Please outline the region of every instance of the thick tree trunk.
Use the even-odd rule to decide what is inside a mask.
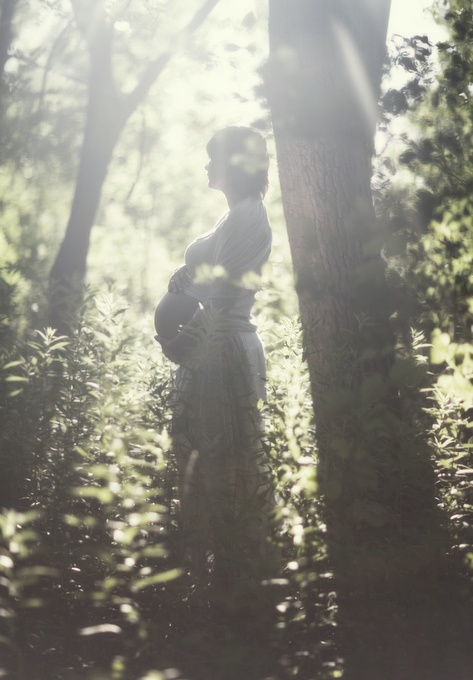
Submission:
[[[282,0],[273,0],[270,4],[270,33],[271,57],[266,77],[274,127],[283,200],[300,302],[313,389],[320,390],[324,381],[320,379],[328,359],[321,347],[330,347],[340,332],[350,333],[357,330],[361,315],[381,316],[383,327],[378,343],[384,349],[393,344],[386,322],[389,314],[380,297],[384,291],[384,274],[379,246],[368,259],[367,253],[370,243],[379,239],[370,191],[371,161],[376,120],[377,99],[385,50],[385,38],[390,2],[335,2],[303,0],[292,6]],[[369,278],[373,279],[363,287],[363,277]]]
[[[296,276],[296,283],[304,329],[305,345],[314,390],[318,394],[324,390],[327,356],[323,348],[332,347],[332,343],[342,334],[356,331],[358,324],[355,306],[361,307],[355,293],[360,282],[360,266],[365,262],[364,245],[369,239],[368,227],[373,225],[374,218],[369,187],[371,171],[369,148],[364,140],[349,134],[331,135],[326,137],[294,138],[276,133],[279,170],[285,213]],[[365,312],[375,313],[376,290],[364,300]],[[388,350],[392,339],[385,328],[385,342]],[[383,271],[378,257],[379,272]],[[375,256],[368,260],[374,265]]]
[[[319,456],[319,481],[325,500],[329,550],[335,573],[340,609],[340,637],[348,680],[440,678],[437,655],[421,653],[413,642],[417,629],[431,643],[440,630],[432,624],[429,600],[433,588],[425,587],[427,571],[435,581],[444,546],[435,499],[435,482],[428,449],[417,434],[413,402],[404,398],[407,389],[400,376],[416,370],[412,365],[395,361],[393,336],[389,320],[391,312],[381,251],[382,237],[372,204],[370,182],[376,105],[384,55],[390,1],[333,0],[270,0],[270,58],[266,71],[266,85],[272,113],[283,201],[291,247],[313,397]]]

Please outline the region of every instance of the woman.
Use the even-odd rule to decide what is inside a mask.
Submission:
[[[269,256],[271,245],[271,229],[262,200],[267,189],[268,175],[268,157],[265,139],[253,128],[232,126],[217,132],[206,146],[210,161],[206,167],[209,187],[224,192],[230,209],[211,231],[192,242],[185,251],[185,264],[172,275],[167,292],[156,309],[155,325],[164,354],[179,366],[176,376],[175,403],[172,432],[180,476],[180,496],[185,550],[195,573],[207,581],[211,567],[215,578],[231,579],[237,577],[263,575],[270,554],[266,538],[270,495],[269,478],[261,446],[258,401],[265,398],[265,362],[262,344],[250,319],[254,299],[255,279]]]

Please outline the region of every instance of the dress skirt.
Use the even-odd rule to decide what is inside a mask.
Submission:
[[[227,332],[212,334],[204,339],[185,365],[181,365],[176,372],[172,429],[173,444],[179,475],[183,557],[188,566],[203,583],[219,578],[229,583],[244,578],[263,578],[267,576],[272,549],[268,541],[270,514],[274,506],[269,465],[263,446],[260,406],[266,395],[265,385],[266,373],[263,346],[256,332]]]

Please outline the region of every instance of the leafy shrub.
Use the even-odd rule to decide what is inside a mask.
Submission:
[[[22,665],[42,677],[54,672],[59,677],[68,663],[86,669],[100,655],[103,666],[111,665],[120,650],[127,663],[143,647],[148,592],[158,590],[179,573],[166,565],[166,550],[163,545],[167,522],[167,509],[162,502],[160,484],[164,467],[164,452],[168,445],[164,394],[161,405],[151,416],[149,386],[153,375],[161,374],[160,383],[167,384],[163,365],[149,360],[142,345],[131,340],[133,334],[125,327],[123,303],[106,296],[93,301],[77,335],[69,340],[57,337],[51,329],[32,332],[3,365],[1,462],[4,470],[2,504],[33,512],[41,554],[28,556],[37,570],[46,567],[58,574],[48,583],[28,586],[28,600],[36,599],[42,615],[23,617]],[[36,664],[43,651],[43,662]]]

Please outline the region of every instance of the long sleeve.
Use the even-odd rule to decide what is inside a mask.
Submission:
[[[255,197],[248,197],[231,209],[227,216],[217,227],[209,238],[208,248],[213,247],[210,263],[211,275],[206,283],[194,282],[184,291],[200,302],[200,306],[190,321],[172,342],[175,348],[183,351],[192,346],[196,337],[207,334],[209,329],[218,326],[222,332],[247,332],[256,330],[250,319],[256,289],[255,280],[245,281],[245,274],[258,276],[270,253],[272,237],[271,230],[265,208],[261,200]],[[215,239],[214,244],[209,243],[210,239]],[[198,261],[194,269],[198,272]]]
[[[209,300],[233,298],[245,292],[244,278],[246,273],[253,273],[260,274],[263,265],[268,258],[271,248],[271,230],[262,201],[247,199],[231,210],[226,221],[222,225],[216,233],[217,240],[212,261],[214,276],[208,295]]]

